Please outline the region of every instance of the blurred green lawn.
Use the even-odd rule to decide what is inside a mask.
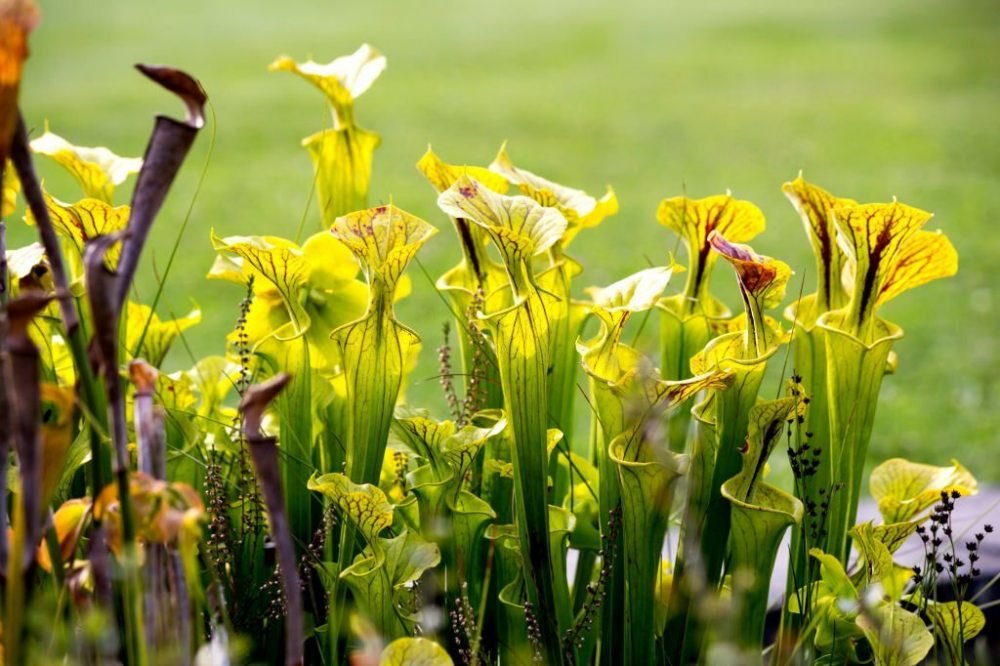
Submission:
[[[813,264],[799,220],[779,191],[799,171],[838,194],[871,201],[893,197],[931,211],[961,252],[960,275],[904,295],[882,313],[905,327],[898,374],[886,380],[871,452],[941,463],[957,456],[983,479],[1000,480],[997,317],[1000,203],[1000,6],[995,1],[909,0],[816,3],[764,1],[683,3],[513,0],[503,3],[425,1],[293,2],[175,0],[166,3],[41,1],[44,21],[35,33],[21,99],[29,123],[39,132],[47,118],[53,131],[81,145],[106,145],[123,155],[141,155],[154,112],[181,112],[170,98],[130,69],[134,62],[171,63],[198,75],[213,99],[215,126],[203,133],[153,232],[139,286],[148,301],[155,285],[152,264],[162,268],[195,188],[214,130],[215,149],[159,314],[183,314],[196,299],[205,319],[186,339],[194,355],[221,353],[241,296],[239,287],[203,280],[213,258],[208,233],[295,235],[311,188],[311,165],[299,141],[328,121],[319,92],[289,74],[267,74],[266,65],[278,54],[326,61],[369,41],[387,55],[390,68],[357,105],[360,122],[384,137],[377,155],[371,202],[393,200],[443,229],[420,255],[430,274],[437,276],[459,257],[447,220],[435,207],[432,189],[413,167],[429,142],[449,162],[488,163],[504,138],[516,163],[561,182],[599,193],[610,182],[619,194],[621,213],[573,244],[586,269],[579,286],[606,283],[665,257],[676,243],[653,219],[659,199],[682,192],[701,197],[728,189],[761,205],[770,221],[757,249],[790,261],[811,290]],[[447,312],[418,269],[412,272],[417,293],[400,308],[400,318],[424,333],[427,348],[436,347]],[[433,349],[426,349],[411,396],[438,405]],[[51,163],[38,160],[49,187],[60,198],[73,199],[79,192]],[[720,264],[715,282],[720,292],[733,281],[728,267]],[[30,230],[14,224],[12,246],[29,241]],[[190,358],[181,347],[171,357],[173,367],[190,366]],[[305,221],[310,232],[319,224],[315,205]]]

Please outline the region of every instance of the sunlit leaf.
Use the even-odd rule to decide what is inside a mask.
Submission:
[[[804,180],[801,173],[796,179],[783,185],[782,190],[800,216],[804,225],[815,255],[818,274],[817,281],[817,300],[823,312],[846,305],[847,298],[840,281],[845,259],[843,252],[837,243],[837,231],[832,215],[832,208],[836,205],[855,205],[853,200],[840,198],[819,187]]]
[[[3,171],[2,188],[0,192],[0,218],[5,218],[13,212],[17,202],[17,194],[20,189],[20,184],[13,166],[8,160]]]
[[[86,521],[90,513],[91,502],[89,498],[70,499],[63,504],[53,513],[52,524],[60,548],[61,558],[65,563],[72,557]],[[37,559],[40,567],[47,572],[52,572],[52,562],[47,545],[43,543],[39,546]]]
[[[507,427],[507,419],[501,418],[489,427],[477,427],[471,424],[465,425],[451,436],[441,441],[441,454],[455,472],[455,479],[462,479],[471,464],[488,440],[501,434]]]
[[[98,236],[110,234],[124,230],[128,222],[130,207],[125,205],[115,207],[101,200],[94,198],[87,198],[72,204],[64,203],[45,193],[45,199],[50,218],[55,229],[75,246],[82,256],[84,245]],[[117,262],[121,252],[121,244],[117,243],[106,253],[106,264],[112,268]],[[33,216],[29,210],[26,214],[26,221],[30,224],[35,224]]]
[[[72,440],[75,396],[73,390],[44,382],[41,386],[42,416],[42,425],[41,429],[42,445],[41,499],[43,505],[47,504],[61,478],[66,457]]]
[[[896,601],[901,597],[908,582],[912,579],[913,570],[894,565],[891,551],[876,532],[870,521],[853,527],[850,534],[860,555],[861,568],[858,588],[863,589],[879,584],[890,600]]]
[[[332,235],[342,241],[361,263],[368,281],[368,309],[364,316],[333,330],[332,337],[339,349],[346,377],[347,403],[350,407],[348,419],[347,471],[356,480],[376,483],[393,413],[405,373],[412,362],[414,350],[420,340],[416,333],[399,323],[394,316],[394,300],[396,288],[409,262],[436,229],[424,221],[390,204],[338,217],[331,229]]]
[[[385,638],[390,639],[411,635],[417,622],[413,594],[413,583],[421,578],[424,572],[440,563],[441,555],[438,546],[425,540],[408,529],[398,536],[390,539],[380,539],[361,554],[353,564],[341,573],[341,578],[349,585],[363,612],[370,619]]]
[[[985,628],[986,620],[984,613],[974,604],[968,601],[960,603],[954,601],[942,603],[929,601],[924,611],[933,626],[933,630],[947,652],[950,664],[961,664],[964,660],[964,644],[976,637]]]
[[[130,175],[138,172],[142,165],[142,159],[120,157],[104,147],[85,147],[75,146],[46,128],[45,133],[30,142],[31,147],[34,152],[50,157],[67,170],[79,184],[83,190],[85,196],[109,204],[113,201],[114,188],[123,183]]]
[[[365,208],[367,204],[374,154],[381,142],[379,134],[351,125],[342,128],[323,130],[304,139],[303,144],[308,151],[316,171],[317,195],[324,226],[329,227],[337,217]]]
[[[376,543],[377,536],[392,524],[393,508],[382,491],[378,487],[368,484],[355,484],[345,475],[337,473],[311,477],[307,485],[309,490],[319,492],[333,500],[348,519],[352,521],[370,544]]]
[[[356,212],[337,218],[331,229],[332,234],[355,254],[366,270],[370,283],[376,279],[383,281],[389,289],[393,289],[410,261],[422,246],[437,230],[425,221],[390,204]]]
[[[506,142],[500,149],[489,169],[502,176],[511,183],[518,186],[522,193],[544,206],[556,208],[567,220],[567,228],[560,243],[565,248],[582,229],[596,227],[606,218],[618,212],[618,202],[614,191],[609,187],[606,193],[601,199],[597,199],[583,191],[562,185],[515,166],[507,153]],[[489,187],[493,187],[489,183],[481,181]]]
[[[848,307],[848,317],[843,323],[844,329],[868,341],[871,337],[875,309],[880,299],[884,301],[911,287],[936,278],[952,274],[957,268],[957,257],[950,243],[919,235],[921,229],[932,217],[931,213],[896,202],[889,204],[835,205],[832,210],[838,233],[838,241],[847,256],[852,260],[853,286]]]
[[[499,195],[467,175],[463,175],[438,197],[438,205],[445,212],[454,217],[467,219],[487,230],[502,252],[516,262],[543,252],[559,241],[566,229],[567,222],[564,216],[555,209],[542,206],[528,197]]]
[[[126,314],[125,344],[129,354],[135,357],[142,357],[155,367],[160,366],[175,339],[188,329],[201,322],[202,314],[200,308],[195,308],[184,317],[163,321],[148,306],[130,301],[127,305]],[[142,348],[135,349],[142,337]]]
[[[936,279],[955,275],[958,269],[958,255],[950,240],[940,232],[919,231],[911,237],[902,246],[879,292],[876,305],[880,305],[894,298],[903,292]]]
[[[366,207],[374,152],[381,140],[378,135],[360,127],[355,123],[353,110],[354,100],[368,89],[386,66],[386,58],[368,44],[364,44],[353,54],[338,58],[324,65],[313,62],[297,63],[287,56],[280,57],[269,66],[270,71],[287,71],[295,73],[309,81],[325,94],[330,104],[333,117],[333,128],[320,131],[302,141],[314,163],[318,198],[325,226],[329,228],[337,217]]]
[[[273,334],[280,339],[291,339],[304,333],[310,325],[310,319],[303,306],[299,290],[307,283],[308,267],[299,248],[284,240],[271,237],[234,237],[220,238],[212,233],[212,243],[217,252],[229,252],[237,257],[245,275],[251,275],[263,281],[280,296],[289,316],[288,326]]]
[[[742,470],[733,480],[730,491],[733,497],[741,502],[754,503],[754,498],[757,487],[762,482],[765,466],[777,442],[783,434],[786,426],[786,421],[791,418],[801,403],[798,399],[790,397],[758,403],[750,408],[746,449],[743,455]]]
[[[954,460],[952,466],[940,467],[912,462],[901,458],[892,458],[882,463],[872,470],[869,483],[869,489],[886,523],[897,523],[915,518],[941,500],[941,494],[956,491],[962,495],[971,495],[977,493],[977,482],[971,473]]]
[[[141,472],[132,472],[129,478],[130,505],[134,516],[136,537],[142,541],[176,546],[184,530],[191,530],[191,525],[204,519],[206,515],[204,505],[198,492],[189,485],[181,482],[170,482],[159,480]],[[94,518],[107,524],[109,545],[116,554],[122,551],[122,520],[117,483],[111,483],[103,489],[94,502]]]
[[[287,56],[280,57],[270,64],[269,71],[287,71],[295,73],[313,84],[326,96],[334,110],[338,125],[350,122],[351,107],[356,99],[368,90],[386,67],[386,58],[369,44],[363,44],[353,54],[339,57],[325,64],[310,61],[299,63]]]
[[[650,309],[657,303],[662,293],[666,288],[672,275],[672,269],[664,267],[643,270],[603,288],[592,288],[588,290],[595,308],[611,313],[624,312],[638,312]]]
[[[418,169],[439,193],[449,189],[460,176],[467,175],[488,188],[500,194],[505,194],[509,188],[509,184],[506,178],[486,168],[473,166],[462,166],[447,164],[429,147],[417,164]]]
[[[809,555],[820,562],[820,569],[822,589],[822,593],[830,594],[839,599],[846,599],[854,601],[858,600],[858,592],[838,559],[833,556],[823,552],[815,547],[809,550]]]
[[[708,283],[716,257],[709,247],[709,236],[715,231],[734,244],[749,241],[765,229],[765,217],[757,206],[748,201],[733,199],[730,194],[694,199],[683,196],[664,199],[657,208],[657,220],[680,237],[687,247],[689,258],[687,281],[684,293],[690,303],[699,302],[708,295]]]
[[[379,666],[452,666],[453,662],[447,652],[438,644],[428,639],[407,637],[395,640],[384,649],[379,660]]]
[[[934,638],[918,615],[893,603],[883,603],[858,616],[856,622],[872,645],[876,666],[915,666],[923,661],[934,645]]]

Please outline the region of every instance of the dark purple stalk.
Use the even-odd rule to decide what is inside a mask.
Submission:
[[[44,248],[56,290],[59,295],[60,310],[67,338],[73,338],[79,325],[79,321],[70,290],[66,270],[57,236],[48,213],[47,207],[31,157],[26,127],[22,116],[19,115],[17,126],[11,148],[11,159],[20,181],[25,199],[38,227],[41,243]]]
[[[286,631],[285,664],[289,666],[298,666],[304,663],[303,644],[303,617],[301,589],[293,541],[285,509],[276,439],[264,435],[261,429],[261,420],[267,407],[290,381],[290,376],[284,372],[265,382],[250,387],[245,394],[240,406],[244,419],[244,432],[260,488],[268,511],[273,539],[276,545],[278,561],[286,604]]]
[[[53,298],[49,295],[32,289],[8,304],[9,329],[7,335],[8,360],[5,381],[10,386],[17,386],[19,390],[10,392],[8,399],[12,418],[8,419],[13,426],[13,441],[20,465],[21,485],[21,503],[24,522],[24,550],[21,554],[23,571],[30,566],[40,539],[43,519],[41,503],[41,444],[39,428],[41,413],[39,366],[40,353],[27,332],[34,316],[43,310]]]
[[[8,385],[6,376],[8,360],[7,345],[7,306],[9,299],[9,285],[8,264],[6,256],[6,225],[0,208],[0,414],[9,414]],[[5,474],[0,474],[0,572],[6,572],[9,547],[7,539],[7,480]],[[10,418],[0,418],[0,470],[7,470],[9,466],[9,454],[11,443]],[[6,141],[0,152],[0,179],[2,184],[6,165]],[[4,141],[5,137],[0,137],[0,141]]]
[[[118,334],[121,310],[121,305],[116,298],[121,277],[105,265],[106,252],[121,238],[123,234],[97,236],[86,244],[84,252],[84,272],[94,331],[93,349],[98,370],[104,379],[107,398],[107,415],[114,452],[113,469],[120,505],[122,531],[127,569],[123,593],[126,612],[124,650],[127,659],[143,659],[147,645],[142,636],[143,626],[140,607],[141,581],[134,566],[136,559],[135,529],[129,480],[130,461],[125,412],[125,397],[119,372],[118,355]]]
[[[187,109],[187,118],[181,121],[161,115],[156,116],[154,128],[145,152],[132,199],[127,238],[124,242],[118,268],[120,279],[116,294],[120,308],[124,304],[151,226],[198,132],[204,125],[203,108],[208,96],[197,80],[183,71],[167,67],[138,64],[136,68],[150,79],[181,98]]]
[[[108,399],[108,417],[113,447],[115,451],[114,471],[120,482],[120,491],[124,500],[128,495],[127,471],[129,466],[128,441],[125,416],[125,404],[118,366],[118,334],[121,310],[121,305],[115,298],[121,279],[120,275],[108,269],[105,263],[105,254],[121,238],[121,234],[98,236],[87,242],[84,253],[84,271],[88,298],[91,308],[94,331],[94,348],[99,374],[103,375]],[[126,539],[132,539],[128,532],[131,526],[127,516],[123,516],[126,527]]]
[[[166,459],[163,414],[157,412],[154,406],[153,397],[158,371],[143,360],[138,358],[129,363],[130,377],[135,388],[134,411],[134,421],[138,453],[138,470],[157,479],[166,479]]]
[[[104,400],[97,390],[86,351],[86,345],[69,287],[66,270],[59,242],[50,218],[44,196],[32,162],[25,124],[20,114],[11,147],[11,159],[21,183],[23,193],[38,228],[41,243],[45,251],[60,304],[60,310],[66,335],[79,379],[81,397],[92,413],[97,414],[98,426],[103,427]],[[107,455],[97,432],[91,432],[91,479],[92,493],[95,497],[103,487],[108,467]]]
[[[177,554],[169,552],[165,544],[151,543],[146,545],[146,556],[142,566],[144,636],[153,656],[163,646],[175,645],[180,647],[176,657],[184,663],[189,663],[188,614],[190,610],[187,600],[185,577]],[[134,408],[134,423],[137,442],[139,471],[157,479],[165,479],[165,440],[163,412],[154,407],[153,398],[158,371],[140,358],[129,363],[129,374],[135,389]],[[171,596],[171,591],[176,595],[176,609]]]

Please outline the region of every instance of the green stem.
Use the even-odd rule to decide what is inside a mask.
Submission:
[[[528,292],[521,304],[500,315],[495,323],[495,339],[502,386],[506,404],[509,412],[513,436],[512,457],[515,475],[514,484],[517,523],[522,557],[526,565],[528,599],[532,603],[541,634],[540,640],[548,664],[562,664],[561,635],[557,618],[561,611],[556,604],[555,585],[549,540],[546,444],[547,420],[547,373],[548,369],[545,308],[540,296],[532,287]],[[515,281],[515,294],[521,292]]]

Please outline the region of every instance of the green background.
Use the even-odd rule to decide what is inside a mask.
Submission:
[[[368,41],[388,55],[389,68],[357,105],[358,121],[384,137],[376,157],[371,202],[393,201],[443,229],[420,255],[434,277],[458,260],[458,249],[446,219],[435,207],[433,191],[413,166],[430,142],[447,162],[487,164],[504,138],[516,164],[598,195],[610,183],[620,198],[621,214],[576,240],[572,252],[587,266],[577,285],[604,284],[653,263],[663,263],[676,242],[653,218],[660,198],[683,193],[699,197],[727,190],[760,204],[768,218],[768,231],[754,243],[758,250],[788,260],[811,291],[814,265],[799,221],[779,188],[799,172],[836,193],[865,201],[899,200],[937,213],[929,228],[941,227],[959,248],[960,275],[903,295],[882,313],[904,327],[898,374],[886,380],[872,444],[872,456],[902,455],[939,464],[957,456],[982,479],[1000,480],[997,316],[1000,202],[1000,7],[993,1],[703,2],[414,2],[267,2],[243,0],[147,2],[42,0],[43,21],[34,34],[22,94],[24,113],[37,134],[47,118],[53,131],[80,145],[106,145],[122,155],[141,155],[155,112],[182,113],[174,101],[131,69],[134,62],[167,63],[197,74],[212,98],[215,124],[203,133],[154,230],[138,287],[147,302],[191,200],[214,133],[215,148],[160,309],[161,316],[182,315],[195,299],[204,311],[204,322],[186,336],[193,355],[222,352],[242,294],[237,286],[203,279],[214,258],[208,233],[296,235],[312,185],[311,164],[298,141],[329,122],[323,99],[316,89],[288,74],[268,74],[265,66],[279,54],[325,62]],[[400,318],[424,334],[426,348],[410,397],[439,406],[433,354],[447,312],[419,270],[412,270],[416,294],[400,307]],[[73,201],[80,192],[51,162],[38,159],[49,189],[59,198]],[[714,284],[734,304],[730,268],[720,263]],[[173,368],[190,367],[190,355],[179,345],[169,362]],[[32,231],[14,222],[11,245],[28,242]],[[315,205],[306,218],[307,231],[319,228]]]

